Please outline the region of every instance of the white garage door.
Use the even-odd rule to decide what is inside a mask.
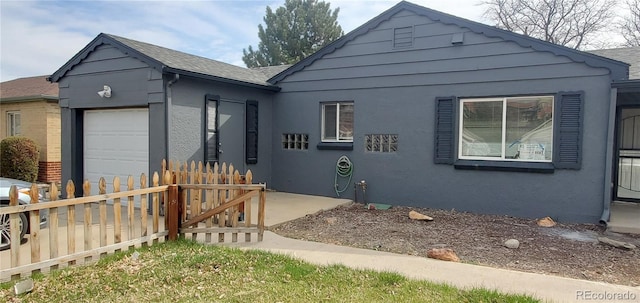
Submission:
[[[84,179],[88,179],[91,183],[91,194],[98,194],[98,181],[100,177],[105,177],[107,184],[107,193],[113,192],[113,178],[119,175],[121,192],[127,190],[127,179],[129,175],[133,175],[135,188],[139,188],[141,172],[148,176],[149,165],[148,114],[148,109],[117,109],[115,110],[89,110],[84,112],[84,140],[83,144],[84,158]]]

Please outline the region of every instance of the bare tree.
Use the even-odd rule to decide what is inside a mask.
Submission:
[[[628,14],[623,19],[620,25],[620,29],[623,36],[625,40],[625,46],[633,47],[634,46],[640,46],[640,0],[627,0],[626,5],[628,9]]]
[[[590,39],[608,27],[614,17],[614,8],[617,0],[486,0],[481,3],[486,6],[484,16],[495,22],[497,27],[557,44],[577,49],[583,48],[591,43]]]

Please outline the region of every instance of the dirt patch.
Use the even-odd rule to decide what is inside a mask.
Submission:
[[[560,224],[547,228],[538,226],[535,220],[493,215],[480,215],[463,212],[395,206],[387,210],[367,210],[363,204],[354,203],[349,205],[311,215],[270,228],[273,232],[286,237],[326,243],[426,257],[430,248],[452,248],[464,262],[468,263],[528,272],[541,273],[588,280],[633,286],[640,286],[640,235],[605,234],[603,226],[588,224]],[[603,235],[620,239],[635,244],[638,248],[631,250],[625,250],[598,243],[597,237]],[[411,209],[435,218],[433,222],[409,220],[408,214]],[[504,246],[504,242],[509,239],[519,240],[519,248],[511,249]]]

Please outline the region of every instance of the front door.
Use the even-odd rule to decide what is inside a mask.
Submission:
[[[640,108],[623,108],[620,110],[618,134],[618,169],[616,185],[616,199],[621,201],[640,202]]]
[[[245,104],[242,102],[238,102],[221,100],[218,107],[218,116],[219,122],[218,126],[219,140],[219,163],[233,164],[235,169],[239,170],[243,174],[245,170],[244,163],[245,140],[244,136],[245,132],[244,130],[245,124],[244,120],[245,116]]]

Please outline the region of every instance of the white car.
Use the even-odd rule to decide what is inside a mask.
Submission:
[[[32,184],[31,183],[19,180],[7,178],[0,178],[0,207],[4,207],[9,205],[9,192],[12,185],[16,186],[18,190],[18,203],[22,205],[31,204],[31,199],[29,193]],[[9,219],[10,215],[6,214],[2,214],[0,217],[0,250],[4,250],[10,248],[10,221]],[[20,236],[23,240],[25,234],[29,233],[30,224],[29,223],[30,217],[28,212],[18,214],[20,217]],[[43,209],[40,213],[40,226],[42,227],[46,226],[47,220],[47,211]],[[39,193],[39,201],[45,201],[43,193]]]

